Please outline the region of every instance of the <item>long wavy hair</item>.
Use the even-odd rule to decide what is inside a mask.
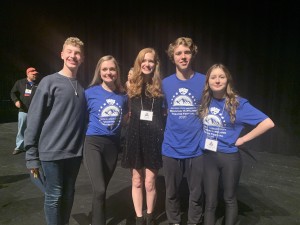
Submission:
[[[125,91],[125,90],[121,83],[120,74],[120,69],[117,61],[114,57],[110,55],[105,55],[107,56],[104,56],[99,59],[95,69],[94,76],[90,84],[89,83],[89,87],[96,85],[102,84],[103,80],[102,80],[100,72],[102,64],[104,61],[108,61],[112,60],[115,65],[117,74],[117,78],[114,82],[114,83],[116,87],[116,91],[121,93]]]
[[[138,54],[134,62],[132,80],[130,85],[128,88],[127,93],[130,98],[133,97],[141,96],[143,91],[144,91],[145,95],[149,97],[158,97],[163,96],[162,91],[162,86],[160,70],[160,63],[158,55],[156,51],[152,48],[143,48]],[[143,61],[145,56],[148,53],[153,53],[154,55],[154,59],[155,67],[151,75],[151,79],[149,79],[147,83],[144,82],[145,76],[143,76],[141,68],[141,65]],[[145,83],[145,89],[143,89],[144,85]]]
[[[234,123],[236,118],[236,110],[239,105],[238,98],[237,100],[238,95],[233,86],[233,80],[231,75],[228,69],[222,64],[215,64],[209,68],[206,74],[206,80],[205,85],[202,96],[201,103],[201,104],[198,111],[200,118],[204,119],[203,118],[208,115],[209,106],[212,98],[213,98],[213,93],[209,86],[209,80],[211,73],[214,69],[219,68],[224,71],[225,75],[227,79],[227,84],[225,96],[226,96],[225,104],[225,108],[228,112],[230,116],[230,119],[231,123]]]

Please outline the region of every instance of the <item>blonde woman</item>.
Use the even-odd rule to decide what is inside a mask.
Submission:
[[[116,60],[111,54],[100,58],[96,67],[93,79],[88,89],[85,90],[89,119],[84,146],[84,161],[92,186],[93,191],[92,210],[92,225],[105,225],[106,221],[105,208],[106,192],[108,185],[116,167],[120,145],[120,139],[122,119],[127,113],[127,96],[120,82],[120,70]]]
[[[128,88],[127,92],[129,99],[130,118],[127,130],[126,144],[123,151],[122,166],[130,169],[132,176],[132,196],[136,217],[136,224],[139,225],[145,224],[150,225],[154,224],[153,213],[156,201],[156,178],[159,170],[162,166],[161,150],[161,146],[163,138],[164,127],[163,104],[163,96],[161,86],[160,68],[159,59],[156,51],[152,48],[144,48],[137,55],[134,65],[132,78],[132,82]],[[144,188],[146,193],[146,204],[147,206],[145,218],[143,216],[143,194]]]

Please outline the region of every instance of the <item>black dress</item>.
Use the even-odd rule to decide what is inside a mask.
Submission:
[[[165,123],[165,119],[163,115],[163,97],[154,98],[150,98],[145,96],[139,97],[134,97],[130,99],[130,103],[131,113],[130,120],[127,129],[126,139],[126,143],[123,150],[122,163],[121,162],[122,167],[127,168],[142,169],[140,168],[156,169],[160,169],[162,166],[162,158],[161,151],[164,132]],[[153,111],[153,116],[152,121],[140,120],[140,114],[142,109],[148,111]]]

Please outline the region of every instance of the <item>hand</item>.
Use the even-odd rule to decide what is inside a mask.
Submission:
[[[20,101],[16,101],[15,104],[16,107],[19,108],[21,107],[21,105]]]
[[[245,142],[241,136],[240,138],[238,138],[235,144],[235,146],[239,147],[240,146],[244,144]]]
[[[38,178],[39,174],[39,169],[37,168],[32,168],[34,169],[30,169],[30,173],[33,174],[34,178]]]

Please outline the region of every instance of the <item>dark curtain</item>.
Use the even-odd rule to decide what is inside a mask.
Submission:
[[[193,1],[179,3],[171,2],[142,2],[136,3],[132,1],[104,3],[98,2],[65,3],[42,5],[23,3],[6,3],[1,9],[1,66],[2,76],[0,101],[9,98],[9,91],[15,80],[25,76],[25,71],[28,66],[34,66],[44,75],[56,72],[62,68],[60,53],[63,42],[68,36],[77,36],[85,42],[85,61],[79,72],[79,78],[85,86],[91,81],[97,61],[102,55],[111,54],[119,61],[122,73],[122,81],[126,82],[127,72],[132,65],[139,50],[145,47],[153,47],[158,50],[161,62],[163,77],[175,72],[175,67],[169,60],[165,52],[170,42],[181,36],[191,37],[197,45],[199,51],[195,61],[194,70],[204,73],[213,63],[223,63],[229,68],[234,78],[236,87],[241,96],[245,97],[255,106],[271,117],[277,125],[274,129],[248,144],[247,148],[257,151],[265,151],[284,154],[299,154],[300,123],[299,72],[299,37],[299,13],[294,3],[287,1],[212,1],[207,2]]]

